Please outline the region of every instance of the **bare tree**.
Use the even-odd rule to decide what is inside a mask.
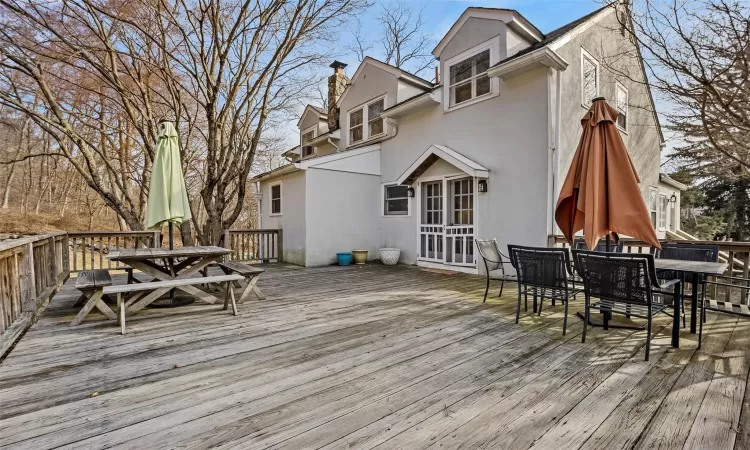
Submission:
[[[745,176],[750,172],[750,10],[747,3],[730,0],[672,0],[661,2],[649,0],[636,0],[618,15],[619,28],[616,32],[628,35],[637,45],[632,50],[622,49],[634,57],[642,56],[650,87],[670,108],[664,112],[667,119],[667,126],[682,142],[675,156],[687,160],[698,169],[707,168],[715,173],[722,172],[728,177]],[[632,74],[620,72],[619,76],[628,77],[636,83],[639,79]],[[619,54],[610,57],[608,62],[616,61],[624,55]]]
[[[0,0],[0,103],[23,113],[54,141],[48,153],[63,157],[94,192],[132,229],[141,228],[159,120],[165,117],[175,121],[181,136],[181,148],[192,208],[205,210],[194,214],[198,238],[204,243],[217,243],[223,229],[230,227],[242,212],[248,176],[263,133],[291,109],[315,82],[308,72],[327,57],[325,46],[320,45],[345,18],[359,9],[364,0],[194,0],[137,0],[126,2],[89,0],[50,2],[39,0]],[[37,106],[31,100],[35,93],[41,98]]]
[[[383,29],[383,34],[380,41],[384,54],[385,62],[417,74],[428,68],[433,63],[434,59],[431,53],[432,41],[424,32],[426,21],[424,6],[416,9],[413,4],[405,2],[397,2],[383,5],[377,19]]]

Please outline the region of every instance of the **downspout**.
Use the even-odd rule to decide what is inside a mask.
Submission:
[[[558,69],[556,71],[556,83],[555,128],[554,139],[553,162],[552,187],[552,201],[551,227],[550,229],[553,235],[555,234],[556,227],[554,215],[555,208],[557,203],[558,193],[557,181],[559,173],[559,157],[561,141],[561,130],[562,100],[561,89],[562,85],[561,80],[562,71]]]
[[[388,137],[387,139],[395,138],[397,136],[398,132],[398,128],[397,124],[392,118],[388,117],[385,118],[386,123],[392,127],[394,131],[393,135]]]

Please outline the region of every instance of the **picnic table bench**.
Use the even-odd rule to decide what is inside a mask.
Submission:
[[[225,274],[238,274],[247,280],[247,284],[237,303],[242,304],[249,297],[250,293],[254,293],[260,301],[266,298],[256,284],[261,274],[264,273],[264,270],[256,267],[234,261],[228,261],[224,262],[218,262],[217,264]]]

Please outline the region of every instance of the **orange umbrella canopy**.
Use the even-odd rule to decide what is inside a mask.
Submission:
[[[561,189],[555,212],[556,221],[566,239],[572,243],[576,232],[583,230],[586,244],[589,249],[594,249],[600,238],[611,233],[616,241],[619,235],[626,235],[660,248],[648,209],[638,186],[639,178],[615,124],[617,111],[602,98],[594,99],[591,107],[582,120],[582,135],[568,173]]]

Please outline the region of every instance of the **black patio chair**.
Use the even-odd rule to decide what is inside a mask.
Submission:
[[[565,335],[567,327],[568,306],[569,300],[582,290],[572,287],[572,271],[569,250],[564,248],[529,247],[514,245],[508,245],[511,263],[516,271],[518,286],[518,301],[516,319],[517,324],[520,318],[521,300],[521,295],[528,296],[531,292],[536,300],[537,295],[542,294],[537,314],[541,314],[544,297],[551,299],[553,306],[555,300],[561,300],[564,304],[563,336]]]
[[[611,253],[574,250],[573,254],[584,283],[585,303],[585,315],[582,342],[585,342],[587,326],[592,308],[599,308],[604,314],[604,329],[607,329],[608,313],[620,313],[647,319],[647,340],[644,359],[649,360],[652,325],[652,321],[654,316],[672,306],[663,301],[664,296],[674,296],[674,302],[679,302],[681,298],[681,280],[677,279],[668,280],[660,283],[656,274],[653,255],[647,254]],[[670,287],[674,287],[672,291],[665,290]],[[599,300],[592,303],[592,297]],[[674,316],[672,320],[679,320]]]
[[[501,253],[496,239],[487,240],[475,239],[475,243],[477,247],[478,251],[484,262],[487,277],[484,298],[483,302],[487,302],[486,301],[491,280],[500,281],[500,289],[498,297],[502,296],[505,281],[516,281],[515,275],[510,275],[505,273],[505,265],[510,263],[509,258]]]
[[[662,243],[662,249],[652,248],[652,252],[656,258],[709,262],[718,262],[719,254],[719,249],[718,245],[697,244],[687,243]],[[657,273],[659,279],[673,279],[678,278],[682,280],[684,286],[686,282],[691,281],[681,272],[659,270]],[[683,293],[683,302],[681,306],[681,314],[684,328],[686,325],[686,314],[684,302],[684,297],[690,297],[692,302],[697,300],[692,299],[692,294],[687,294]],[[707,280],[707,276],[702,276],[700,281],[703,286]],[[705,321],[705,316],[701,318]],[[704,301],[704,299],[698,301]],[[682,290],[687,291],[687,289]]]
[[[623,252],[624,246],[623,242],[621,240],[616,243],[610,239],[609,248],[609,252],[616,252],[620,253]],[[574,241],[573,249],[580,250],[589,250],[586,246],[584,238],[576,238]],[[601,252],[607,252],[607,243],[606,239],[600,239],[597,243],[597,245],[594,251]]]

